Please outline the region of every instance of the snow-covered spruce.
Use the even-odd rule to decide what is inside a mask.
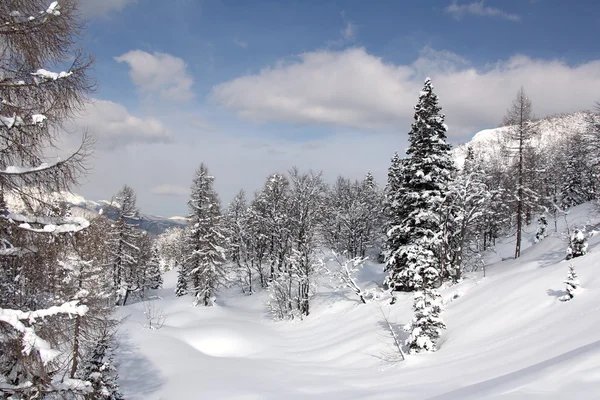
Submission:
[[[177,282],[175,290],[175,295],[178,297],[184,296],[184,295],[188,294],[187,281],[183,265],[178,265],[177,268],[178,273]]]
[[[410,145],[407,151],[408,158],[400,162],[396,161],[392,166],[388,186],[397,186],[393,191],[389,191],[387,203],[391,205],[396,216],[387,233],[388,238],[387,249],[388,254],[386,268],[388,275],[384,284],[392,290],[416,290],[415,277],[422,274],[427,268],[438,268],[444,271],[447,260],[442,258],[444,216],[443,203],[455,170],[454,163],[450,152],[451,147],[446,141],[446,127],[437,96],[433,91],[431,80],[427,77],[415,109],[414,120],[409,136]]]
[[[571,300],[574,296],[577,290],[580,286],[580,284],[577,278],[578,278],[573,265],[571,263],[569,266],[569,271],[567,277],[564,282],[566,285],[566,294],[558,299],[562,301],[567,301]]]
[[[202,163],[197,170],[192,184],[190,200],[188,202],[190,212],[185,237],[185,248],[184,271],[192,292],[195,298],[195,305],[213,306],[215,299],[215,292],[225,279],[225,257],[223,228],[219,197],[213,188],[214,177],[210,175],[207,167]]]
[[[581,256],[587,254],[587,250],[588,246],[587,240],[583,231],[577,228],[570,237],[570,241],[569,246],[567,250],[567,254],[566,259],[570,259]]]
[[[440,338],[441,330],[446,328],[445,324],[440,316],[442,309],[442,296],[434,289],[426,287],[415,292],[413,307],[415,313],[411,322],[403,328],[410,334],[405,342],[410,354],[425,352],[431,352],[436,350],[436,341]]]
[[[97,342],[84,360],[81,370],[80,377],[83,380],[91,383],[91,392],[87,394],[86,399],[109,400],[120,400],[124,398],[119,391],[119,387],[117,382],[118,378],[117,372],[113,360],[111,342],[112,336],[105,334]]]

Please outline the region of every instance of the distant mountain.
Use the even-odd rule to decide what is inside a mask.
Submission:
[[[116,219],[115,207],[119,206],[106,200],[101,200],[95,201],[89,200],[80,195],[68,192],[55,192],[44,196],[46,202],[59,204],[63,202],[70,204],[73,216],[80,216],[88,218],[93,218],[101,213],[105,216],[112,220]],[[178,227],[183,228],[187,222],[186,218],[176,216],[169,218],[145,214],[141,214],[138,223],[139,228],[152,234],[157,235],[172,227]],[[7,194],[5,199],[10,210],[14,212],[22,212],[31,207],[18,197]]]
[[[589,128],[592,121],[600,122],[599,116],[589,111],[580,111],[575,113],[550,116],[539,120],[539,134],[531,140],[533,145],[538,148],[542,148],[556,142],[560,139],[578,132],[584,132]],[[470,145],[479,157],[490,158],[502,150],[503,146],[509,144],[509,139],[506,134],[508,128],[504,127],[483,130],[474,135],[470,142],[459,145],[454,148],[454,155],[459,167],[463,164],[466,156],[467,148]]]

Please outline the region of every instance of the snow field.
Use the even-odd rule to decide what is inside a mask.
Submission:
[[[518,260],[507,259],[515,249],[510,237],[497,246],[497,253],[487,256],[486,278],[481,271],[470,274],[459,284],[442,288],[441,292],[447,305],[442,315],[448,328],[442,335],[437,353],[408,355],[406,361],[395,362],[392,341],[384,325],[382,310],[403,339],[408,335],[400,329],[412,318],[412,294],[399,294],[396,305],[390,306],[388,296],[364,305],[349,291],[334,291],[324,285],[312,301],[312,314],[303,321],[274,322],[266,312],[267,293],[261,292],[247,297],[234,288],[218,294],[217,307],[193,307],[191,296],[176,298],[173,293],[177,277],[175,271],[166,272],[164,288],[155,292],[160,298],[153,302],[168,318],[160,330],[146,330],[142,303],[120,308],[119,314],[129,316],[122,325],[118,358],[121,389],[129,399],[225,399],[246,400],[287,399],[563,399],[600,399],[600,234],[589,238],[589,254],[569,261],[564,260],[566,246],[565,221],[559,221],[559,234],[554,234],[552,221],[549,227],[550,236],[533,246],[534,226],[527,227],[522,255]],[[567,217],[570,229],[600,222],[592,205],[584,204],[574,209]],[[565,293],[564,281],[570,262],[574,265],[582,288],[572,301],[562,302],[557,299]],[[368,288],[383,280],[382,265],[368,263],[358,277],[361,286]]]

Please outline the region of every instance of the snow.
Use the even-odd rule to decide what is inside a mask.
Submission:
[[[38,351],[42,362],[46,363],[50,361],[60,354],[59,351],[51,348],[49,343],[38,336],[32,326],[27,326],[21,321],[27,321],[30,325],[35,323],[37,319],[43,318],[59,314],[78,315],[83,315],[88,311],[88,307],[84,305],[77,305],[78,301],[71,301],[58,306],[54,306],[47,309],[26,312],[21,310],[7,309],[0,308],[0,322],[4,322],[11,326],[16,330],[22,333],[23,354],[28,355],[34,349]]]
[[[7,166],[4,170],[0,170],[0,174],[10,175],[14,175],[23,174],[44,170],[49,168],[50,164],[46,163],[42,163],[35,167],[10,166]]]
[[[58,3],[58,1],[55,1],[51,3],[46,11],[46,13],[51,15],[58,16],[60,15],[60,10],[59,12],[60,7]]]
[[[77,232],[88,227],[90,223],[86,218],[80,217],[55,217],[29,216],[15,213],[11,213],[4,217],[10,221],[18,223],[18,227],[25,230],[41,233],[50,233],[54,234],[71,233]],[[33,227],[31,224],[42,226],[39,228]]]
[[[177,277],[175,269],[166,273],[164,288],[155,292],[159,298],[153,303],[167,317],[164,326],[157,330],[146,329],[142,303],[119,308],[120,316],[130,316],[122,324],[118,357],[121,389],[128,399],[325,399],[329,400],[368,399],[535,399],[594,398],[600,385],[600,275],[597,253],[600,249],[600,234],[589,238],[589,254],[569,261],[563,260],[568,241],[564,222],[559,222],[559,234],[549,228],[549,237],[534,245],[535,226],[527,227],[521,259],[500,261],[514,252],[514,238],[505,238],[487,258],[486,278],[481,272],[468,274],[459,284],[440,288],[446,306],[441,315],[447,326],[440,339],[435,353],[408,355],[406,361],[391,362],[394,344],[382,314],[387,315],[400,340],[405,340],[408,334],[401,329],[412,319],[413,294],[398,294],[396,305],[390,306],[388,295],[361,305],[350,288],[342,292],[323,285],[313,302],[311,315],[302,321],[274,322],[265,310],[266,292],[245,296],[236,289],[223,290],[218,294],[216,307],[192,307],[192,296],[176,298],[173,293]],[[600,218],[590,203],[574,208],[568,216],[569,227],[600,223]],[[367,291],[383,280],[382,265],[368,262],[356,278],[358,284]],[[571,263],[575,266],[582,289],[569,303],[557,300],[564,294],[564,279]]]
[[[54,80],[56,80],[68,77],[73,74],[73,72],[69,72],[63,71],[59,73],[48,71],[44,69],[38,69],[37,71],[31,74],[32,75],[37,78],[41,78],[41,81]]]

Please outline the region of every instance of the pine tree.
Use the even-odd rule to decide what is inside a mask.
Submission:
[[[395,214],[393,222],[388,231],[388,258],[386,268],[388,275],[384,284],[392,290],[414,290],[419,275],[429,267],[442,268],[443,220],[442,205],[455,169],[450,151],[451,147],[446,141],[446,127],[437,96],[433,91],[431,80],[427,78],[415,109],[414,121],[409,136],[408,158],[401,164],[402,173],[390,171],[394,179],[400,179],[397,189],[388,192],[388,205],[391,202]]]
[[[559,299],[562,301],[568,301],[572,299],[580,285],[578,278],[573,265],[571,263],[569,266],[569,272],[564,282],[566,285],[566,294]]]
[[[186,251],[187,257],[184,261],[185,272],[192,286],[193,293],[196,300],[195,304],[213,305],[215,291],[224,279],[224,265],[225,259],[224,240],[219,198],[213,187],[214,177],[210,175],[206,166],[202,163],[197,170],[191,189],[191,196],[188,203],[190,211],[186,237]]]

